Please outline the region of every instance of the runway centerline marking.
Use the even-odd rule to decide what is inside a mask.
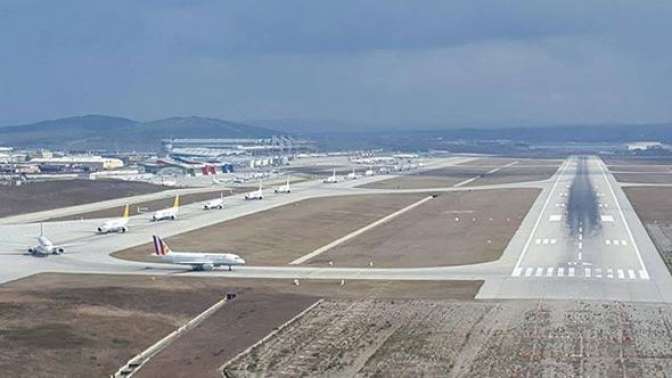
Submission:
[[[519,257],[513,271],[512,275],[516,276],[520,275],[520,266],[535,235],[540,223],[543,218],[547,208],[560,181],[561,176],[562,177],[568,166],[568,161],[565,161],[563,167],[557,172],[557,176],[553,185],[550,190],[542,208],[538,218],[534,225]]]

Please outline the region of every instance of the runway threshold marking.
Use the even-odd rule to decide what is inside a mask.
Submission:
[[[598,162],[598,163],[602,172],[603,177],[605,180],[610,193],[616,205],[618,212],[623,223],[629,238],[632,241],[632,245],[636,253],[639,262],[641,267],[641,271],[645,272],[648,278],[648,273],[645,265],[641,256],[641,254],[627,221],[625,218],[623,211],[610,182],[608,177],[607,177],[603,162]]]
[[[556,177],[555,181],[548,194],[543,206],[526,242],[513,270],[512,275],[515,277],[519,276],[522,270],[520,266],[534,237],[548,206],[559,183],[562,176],[566,170],[569,164],[566,160],[561,169],[556,173]]]
[[[296,259],[289,263],[289,265],[295,265],[300,264],[329,250],[339,245],[364,233],[377,226],[389,221],[394,218],[416,207],[417,207],[434,198],[433,196],[429,196],[399,210],[350,233],[324,246],[319,248],[314,251]]]

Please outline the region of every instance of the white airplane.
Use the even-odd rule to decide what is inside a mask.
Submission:
[[[353,166],[352,172],[347,175],[347,179],[351,180],[355,180],[359,178],[359,177],[356,172],[354,167]]]
[[[187,265],[191,266],[193,270],[202,271],[210,271],[219,266],[228,266],[230,272],[233,265],[243,265],[247,262],[237,255],[229,253],[209,253],[187,252],[173,252],[160,237],[154,235],[153,238],[154,243],[155,255],[160,257],[163,261],[174,264]]]
[[[129,205],[127,204],[124,209],[122,217],[120,218],[111,219],[104,221],[104,223],[97,228],[98,233],[120,232],[124,233],[128,231],[129,211]]]
[[[44,235],[42,222],[40,225],[40,234],[37,238],[38,244],[32,247],[28,248],[28,253],[34,256],[38,256],[42,257],[50,255],[59,255],[64,253],[67,247],[77,245],[75,244],[71,244],[57,245],[53,243]]]
[[[375,174],[375,172],[370,168],[368,169],[364,172],[364,176],[371,177],[369,176],[374,176]]]
[[[339,180],[338,179],[336,175],[336,169],[333,169],[333,171],[332,176],[329,177],[323,180],[323,183],[338,183]]]
[[[220,193],[220,198],[214,199],[207,202],[203,205],[204,210],[208,210],[217,208],[219,209],[223,209],[224,198],[223,193]]]
[[[244,199],[247,200],[261,200],[264,198],[263,193],[262,182],[260,182],[259,185],[259,189],[253,192],[252,192],[245,194]]]
[[[290,182],[289,178],[287,178],[286,184],[281,186],[276,187],[274,190],[275,193],[291,193]]]
[[[154,213],[151,218],[152,221],[158,221],[162,220],[167,219],[175,220],[177,218],[179,211],[179,195],[176,195],[174,202],[172,207],[170,208],[159,210]]]
[[[224,180],[220,180],[215,177],[217,176],[212,176],[212,185],[224,184],[225,182]]]

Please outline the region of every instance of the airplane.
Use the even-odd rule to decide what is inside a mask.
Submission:
[[[323,183],[338,183],[338,179],[336,175],[336,169],[333,169],[333,175],[323,180]]]
[[[353,166],[352,172],[347,175],[347,179],[354,180],[355,180],[360,177],[356,174],[355,168]]]
[[[290,182],[289,178],[287,178],[286,184],[281,186],[276,187],[274,190],[275,193],[291,193]]]
[[[129,211],[129,206],[130,205],[126,204],[123,214],[121,218],[110,219],[103,222],[103,224],[98,227],[97,230],[99,233],[120,232],[124,233],[128,231]]]
[[[220,198],[214,199],[207,202],[203,205],[204,210],[208,210],[217,208],[219,209],[223,209],[223,202],[224,200],[223,193],[220,193]]]
[[[179,211],[179,195],[176,195],[174,202],[172,207],[156,211],[152,216],[151,221],[158,221],[162,220],[167,219],[175,220],[177,218]]]
[[[37,237],[38,244],[32,247],[28,248],[28,253],[34,256],[44,257],[50,255],[59,255],[64,253],[67,247],[76,245],[77,244],[61,245],[57,245],[53,243],[44,235],[43,229],[43,225],[44,224],[40,223],[40,235],[41,236]]]
[[[160,257],[163,261],[174,264],[187,265],[191,266],[194,271],[212,271],[215,267],[222,266],[228,266],[230,272],[233,265],[243,265],[247,262],[238,255],[227,253],[209,253],[187,252],[175,252],[171,251],[167,244],[159,237],[155,235],[153,237],[155,251],[154,255]]]
[[[375,172],[370,168],[365,171],[364,176],[370,177],[368,176],[374,176],[375,174]]]
[[[259,185],[259,189],[256,191],[245,194],[244,199],[247,200],[261,200],[265,197],[263,197],[263,193],[262,182],[260,182]]]
[[[224,180],[220,180],[218,179],[214,176],[212,176],[212,185],[224,184],[225,182]]]

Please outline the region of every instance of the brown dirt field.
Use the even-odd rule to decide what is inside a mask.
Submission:
[[[401,282],[379,281],[348,281],[344,286],[332,281],[302,281],[298,287],[284,280],[232,279],[208,279],[171,276],[148,276],[42,274],[0,285],[0,368],[4,377],[88,377],[109,376],[133,356],[169,333],[232,291],[239,296],[198,327],[190,332],[156,357],[158,362],[172,360],[180,366],[166,365],[160,375],[140,375],[147,376],[201,376],[204,367],[217,367],[242,350],[320,297],[330,297],[346,299],[377,298],[404,298],[468,300],[474,297],[483,282],[477,281],[429,281]],[[176,371],[195,374],[176,375]],[[154,369],[151,363],[146,367]]]
[[[672,197],[672,188],[656,187],[625,187],[624,191],[655,245],[661,257],[665,263],[668,269],[672,272],[672,201],[668,200]]]
[[[177,340],[143,366],[134,377],[218,377],[217,369],[227,361],[259,340],[315,302],[318,298],[298,295],[279,295],[275,293],[255,293],[250,289],[237,291],[238,297],[228,303],[196,328]]]
[[[140,195],[162,191],[170,188],[145,183],[114,180],[68,180],[62,181],[37,182],[25,184],[21,186],[0,186],[0,217],[22,214],[90,203],[112,199]]]
[[[494,158],[483,158],[459,164],[461,166],[489,166],[493,168],[502,166],[516,162],[515,166],[539,166],[558,167],[564,160],[552,159],[540,159],[496,157]]]
[[[517,164],[513,166],[501,169],[494,173],[483,176],[467,184],[466,186],[474,186],[491,185],[544,180],[551,178],[558,168],[557,166],[518,166]]]
[[[569,301],[480,301],[467,303],[423,300],[401,301],[363,300],[359,301],[325,300],[300,319],[277,333],[266,342],[226,367],[227,377],[289,376],[362,377],[645,377],[668,376],[672,363],[669,351],[672,345],[669,329],[670,304]]]
[[[672,224],[672,193],[672,188],[660,187],[625,187],[623,189],[640,219],[644,223],[665,223]]]
[[[491,157],[493,158],[487,157],[489,158],[479,158],[475,160],[470,161],[458,164],[460,166],[480,166],[497,167],[512,163],[518,159],[498,157]]]
[[[168,238],[167,242],[174,251],[187,250],[209,252],[234,252],[242,256],[251,265],[283,265],[349,233],[423,198],[427,194],[392,194],[388,195],[362,195],[309,199],[221,223]],[[115,257],[141,261],[153,261],[151,256],[152,244],[147,244],[115,253]]]
[[[448,167],[420,172],[401,176],[385,180],[374,182],[359,186],[360,188],[383,189],[425,189],[451,187],[461,182],[484,174],[493,168],[486,166],[469,166],[457,165]]]
[[[663,184],[672,184],[672,174],[668,173],[613,173],[614,176],[618,182],[631,183],[640,183]]]
[[[649,157],[615,157],[601,156],[602,160],[608,165],[665,165],[672,164],[672,157],[659,157],[655,158]]]
[[[180,196],[180,205],[187,205],[192,203],[205,201],[216,198],[222,193],[226,196],[234,195],[251,191],[255,188],[235,187],[233,191],[218,189],[214,189],[211,191],[188,194]],[[48,219],[47,221],[60,221],[85,219],[108,218],[120,217],[123,212],[124,206],[119,206],[95,211]],[[172,206],[174,199],[174,195],[166,195],[165,198],[137,203],[132,203],[130,207],[130,216],[139,215],[138,208],[143,209],[143,213],[149,213]]]
[[[337,266],[367,266],[371,260],[376,267],[423,267],[471,264],[496,260],[500,256],[538,195],[540,191],[536,189],[507,189],[503,190],[486,190],[474,192],[457,192],[445,193],[385,223],[310,260],[307,264],[325,266],[331,261]]]
[[[646,164],[641,164],[639,165],[609,165],[608,168],[610,171],[615,173],[620,172],[627,172],[648,173],[652,173],[667,172],[672,173],[672,165]]]

